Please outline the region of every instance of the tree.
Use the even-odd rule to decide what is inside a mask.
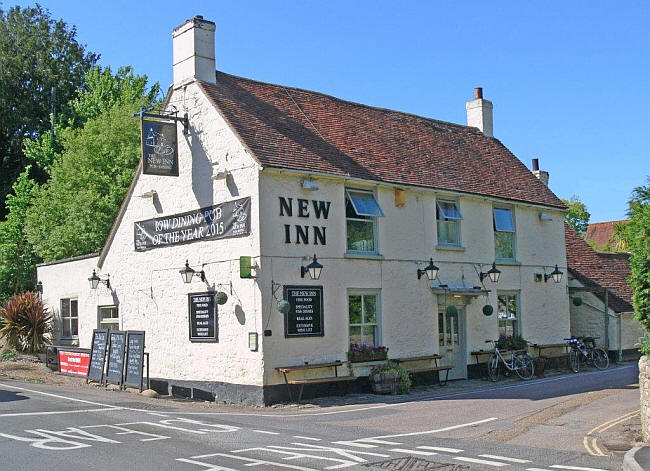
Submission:
[[[12,7],[7,11],[0,9],[0,220],[5,216],[5,199],[18,175],[22,173],[28,161],[23,152],[23,141],[27,138],[37,138],[51,127],[50,116],[52,109],[62,111],[65,104],[72,100],[83,83],[84,76],[100,56],[88,52],[76,41],[76,28],[68,26],[64,21],[52,19],[49,12],[38,4],[34,7],[22,8],[18,6]],[[31,169],[42,182],[46,177],[40,173],[38,168]]]
[[[565,217],[566,222],[579,234],[583,237],[586,232],[589,223],[590,215],[585,204],[580,200],[578,196],[574,195],[569,199],[561,199],[567,207],[568,211]]]
[[[646,330],[650,330],[650,176],[646,185],[635,188],[628,203],[628,215],[631,220],[621,228],[623,238],[627,241],[631,254],[630,258],[631,274],[629,279],[633,289],[633,302],[636,319],[643,324]]]

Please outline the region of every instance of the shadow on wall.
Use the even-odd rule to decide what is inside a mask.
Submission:
[[[245,325],[246,319],[245,313],[242,308],[238,303],[235,307],[234,311],[238,321],[241,325]]]
[[[200,135],[190,126],[190,135],[185,137],[187,145],[190,149],[192,157],[192,189],[199,206],[202,207],[212,206],[214,203],[213,193],[212,168],[212,164],[200,139]]]

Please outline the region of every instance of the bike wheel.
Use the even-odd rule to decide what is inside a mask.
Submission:
[[[592,351],[592,359],[594,366],[600,370],[608,369],[609,364],[609,358],[607,353],[604,349],[600,348],[594,348]]]
[[[495,382],[499,379],[499,359],[497,355],[492,355],[487,364],[487,372],[489,380]]]
[[[517,355],[514,360],[515,371],[518,376],[523,380],[527,380],[531,379],[534,375],[534,363],[531,357],[525,353],[521,355]]]
[[[574,373],[578,373],[579,371],[579,359],[578,352],[575,350],[571,350],[573,351],[569,352],[568,359],[569,367]]]

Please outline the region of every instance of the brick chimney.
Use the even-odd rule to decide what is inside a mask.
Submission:
[[[532,172],[544,185],[548,186],[549,179],[550,177],[549,172],[539,170],[539,159],[537,158],[533,158],[532,161]]]
[[[173,74],[174,86],[196,79],[211,83],[216,83],[215,46],[215,33],[216,27],[214,22],[204,20],[202,16],[198,15],[186,21],[172,32],[173,44]]]
[[[466,103],[467,119],[467,125],[470,126],[475,127],[482,131],[486,136],[491,137],[493,136],[493,106],[492,102],[483,98],[483,90],[480,86],[474,89],[474,99]]]

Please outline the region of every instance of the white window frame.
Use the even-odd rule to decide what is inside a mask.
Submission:
[[[436,198],[436,224],[437,244],[441,246],[454,247],[462,247],[462,224],[463,216],[460,207],[460,203],[458,199],[441,197],[442,198]],[[458,240],[455,242],[442,241],[440,238],[440,223],[456,223],[457,225]],[[439,203],[450,203],[454,205],[459,216],[447,216]]]
[[[522,323],[521,300],[521,295],[520,291],[507,290],[505,291],[497,290],[497,330],[500,336],[499,327],[499,297],[506,296],[515,298],[515,302],[516,316],[514,320],[515,322],[515,327],[513,330],[513,337],[520,336],[522,335]]]
[[[69,297],[65,298],[60,298],[60,308],[61,330],[61,339],[78,339],[79,323],[79,303],[78,298],[74,297]],[[75,335],[72,331],[72,324],[71,320],[76,318],[77,322],[77,331]],[[66,319],[69,324],[70,335],[66,336],[64,325],[65,327]],[[64,302],[68,302],[68,315],[64,317],[64,307],[63,309]],[[76,316],[72,316],[72,304],[73,300],[76,304]]]
[[[105,325],[112,324],[117,324],[117,329],[120,330],[120,320],[119,309],[118,305],[101,305],[103,306],[98,306],[97,311],[97,316],[98,316],[97,320],[98,328],[105,328]],[[112,321],[102,321],[102,315],[101,313],[102,309],[115,309],[117,312],[117,318],[111,318]]]
[[[357,254],[379,254],[378,239],[378,217],[384,217],[383,211],[379,205],[375,192],[372,190],[353,188],[345,188],[345,195],[346,227],[346,253]],[[373,239],[374,250],[363,250],[353,249],[348,247],[348,221],[357,221],[367,223],[372,221]],[[375,201],[381,216],[374,215],[362,214],[358,212],[351,193],[363,193],[371,195]],[[355,213],[359,216],[365,216],[366,218],[361,217],[357,218],[347,216],[347,209],[348,199]]]
[[[376,346],[383,346],[382,329],[381,290],[369,289],[349,289],[347,293],[346,304],[347,302],[348,341],[348,345],[351,345],[350,331],[350,327],[374,325],[364,323],[358,324],[350,324],[349,296],[376,296],[376,314],[375,312],[376,322],[375,324],[376,328]],[[363,297],[361,302],[362,310],[362,322],[363,320],[363,310],[364,308]]]
[[[503,261],[515,261],[517,256],[516,229],[516,223],[514,207],[508,206],[493,206],[492,211],[492,217],[494,237],[495,249],[495,259]],[[512,234],[512,256],[504,258],[502,257],[497,257],[496,250],[496,239],[497,233],[507,233]],[[501,230],[497,230],[497,223],[495,215],[495,210],[507,210],[510,212],[512,224],[512,230],[507,229]]]

